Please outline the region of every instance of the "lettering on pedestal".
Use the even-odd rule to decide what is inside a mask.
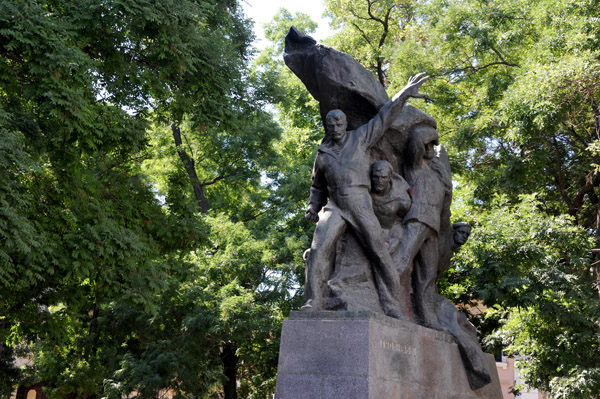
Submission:
[[[389,341],[380,338],[379,344],[381,348],[413,356],[417,356],[417,349],[412,346],[395,342]]]

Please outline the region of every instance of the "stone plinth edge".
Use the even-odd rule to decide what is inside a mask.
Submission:
[[[408,322],[394,319],[378,313],[366,311],[344,312],[293,312],[283,324],[275,399],[486,399],[503,399],[493,356],[487,355],[493,378],[492,383],[475,391],[470,389],[457,345],[450,334],[430,329]]]

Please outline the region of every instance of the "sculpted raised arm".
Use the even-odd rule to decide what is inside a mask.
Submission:
[[[401,90],[379,110],[378,114],[382,119],[383,127],[383,131],[387,130],[393,121],[397,119],[405,104],[409,97],[418,98],[428,98],[427,94],[419,93],[419,88],[430,78],[424,74],[426,73],[420,73],[410,78],[406,86]]]
[[[420,98],[429,98],[426,94],[419,93],[418,91],[422,84],[430,78],[423,73],[420,73],[410,78],[406,86],[391,99],[379,109],[378,114],[365,125],[356,130],[361,131],[362,141],[365,146],[369,147],[373,145],[379,140],[392,124],[399,116],[409,97]]]

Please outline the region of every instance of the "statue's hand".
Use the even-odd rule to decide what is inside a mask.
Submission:
[[[393,100],[395,100],[402,95],[409,97],[429,99],[428,95],[423,93],[419,93],[419,89],[423,83],[424,83],[430,78],[424,74],[426,73],[420,73],[411,77],[407,84],[399,93],[394,96]]]
[[[319,219],[318,214],[312,207],[308,207],[305,214],[305,218],[308,220],[312,222],[317,223]]]

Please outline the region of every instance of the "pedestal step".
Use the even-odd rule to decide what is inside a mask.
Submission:
[[[471,391],[457,345],[450,334],[430,329],[375,313],[368,312],[292,312],[289,320],[283,322],[275,399],[503,399],[493,356],[486,354],[493,381],[481,389]]]

